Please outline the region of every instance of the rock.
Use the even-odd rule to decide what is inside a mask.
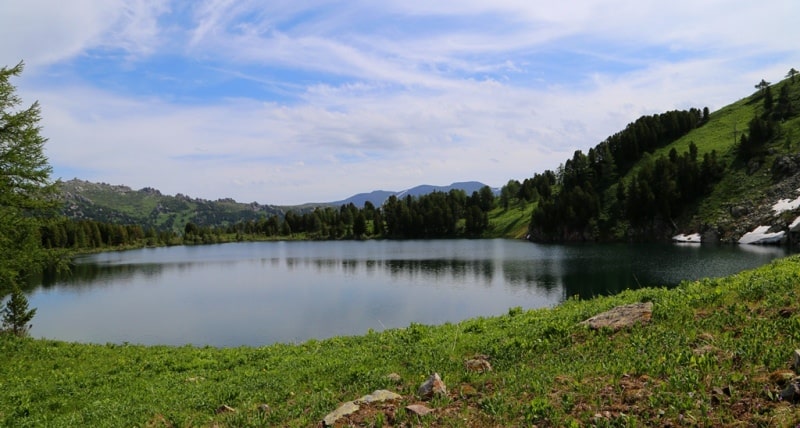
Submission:
[[[462,385],[460,388],[460,393],[459,395],[463,398],[467,398],[476,396],[479,394],[478,392],[473,386],[469,385]]]
[[[447,391],[446,386],[438,373],[434,373],[419,387],[418,394],[422,399],[427,400],[431,399],[435,395],[446,395]]]
[[[219,407],[215,410],[216,415],[217,414],[228,413],[233,413],[237,410],[227,405],[223,405]]]
[[[800,401],[800,378],[796,378],[786,386],[782,391],[780,395],[781,400],[786,402],[795,403]]]
[[[402,377],[399,374],[395,373],[390,373],[390,374],[386,376],[386,379],[394,383],[399,383],[402,381]]]
[[[783,369],[772,372],[769,377],[771,382],[781,386],[785,385],[796,377],[796,375],[794,371],[786,369]]]
[[[405,407],[406,410],[418,416],[424,416],[434,411],[434,410],[428,407],[423,404],[413,404]]]
[[[793,357],[793,369],[794,369],[796,373],[800,373],[800,349],[796,349],[794,352]]]
[[[375,390],[372,394],[366,395],[355,401],[357,403],[368,403],[390,401],[400,399],[403,397],[398,394],[387,390]]]
[[[492,371],[492,367],[488,360],[482,356],[476,356],[475,358],[469,359],[465,361],[465,368],[468,370],[480,373]]]
[[[360,407],[359,405],[352,401],[348,401],[335,410],[324,417],[323,422],[323,426],[328,427],[332,426],[340,419],[344,417],[354,413],[358,411]]]
[[[733,218],[737,219],[746,215],[750,213],[750,209],[748,207],[739,205],[738,206],[734,206],[730,208],[730,213]]]
[[[653,304],[652,302],[647,302],[643,303],[638,303],[620,306],[592,317],[580,323],[596,330],[603,328],[610,328],[615,331],[640,323],[645,324],[651,320]]]
[[[270,408],[268,404],[264,403],[262,403],[257,407],[260,412],[265,413],[269,413],[271,409]]]
[[[399,394],[386,390],[377,390],[372,393],[364,396],[356,400],[345,402],[335,410],[324,417],[323,422],[323,426],[328,427],[332,426],[338,421],[343,418],[359,411],[360,409],[360,404],[367,404],[395,400],[403,398]]]
[[[701,238],[701,242],[706,243],[719,243],[721,238],[719,231],[715,228],[708,228],[702,233]]]
[[[774,179],[779,179],[795,175],[800,169],[800,159],[798,156],[786,155],[775,157],[771,170]]]

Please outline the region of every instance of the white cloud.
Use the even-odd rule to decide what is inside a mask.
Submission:
[[[790,67],[800,68],[800,54],[791,43],[800,37],[796,7],[792,1],[775,1],[767,7],[750,2],[672,2],[669,6],[622,0],[551,3],[523,1],[353,2],[334,4],[305,1],[246,1],[212,0],[188,4],[162,1],[30,1],[22,7],[12,1],[0,4],[0,27],[9,33],[0,38],[0,60],[11,65],[24,58],[35,78],[22,77],[22,98],[41,100],[49,156],[56,169],[91,179],[214,199],[224,197],[267,203],[294,203],[340,199],[355,193],[377,189],[398,190],[422,183],[439,184],[475,179],[497,186],[555,167],[577,149],[588,149],[641,115],[688,107],[718,108],[750,93],[761,78],[777,82]],[[235,95],[178,92],[169,87],[149,88],[146,80],[127,80],[158,73],[177,84],[204,80],[194,69],[249,86]],[[91,73],[113,84],[87,80],[72,62],[77,57],[91,65],[94,56],[131,67],[130,75]],[[175,69],[149,62],[151,58],[181,62]],[[141,85],[149,97],[136,93]],[[266,86],[271,96],[259,95]]]

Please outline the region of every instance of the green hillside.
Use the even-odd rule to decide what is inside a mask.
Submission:
[[[696,109],[642,117],[618,133],[601,142],[586,153],[578,151],[561,165],[545,197],[538,197],[528,202],[534,205],[529,231],[535,240],[549,241],[624,240],[665,240],[678,233],[702,233],[705,241],[736,242],[741,235],[761,225],[788,232],[788,225],[798,215],[797,210],[776,215],[771,208],[779,199],[796,199],[800,182],[800,79],[786,79],[707,115]],[[489,221],[497,226],[491,230],[503,230],[513,212],[497,210]],[[512,235],[521,235],[517,229]]]
[[[179,194],[174,196],[163,195],[157,190],[150,188],[133,190],[126,186],[119,186],[74,179],[60,183],[62,196],[65,202],[63,211],[66,216],[73,219],[87,219],[116,224],[135,224],[160,230],[183,231],[186,224],[191,222],[199,226],[223,226],[237,222],[257,219],[283,213],[283,209],[277,206],[239,203],[231,199],[223,199],[212,201],[194,198]]]

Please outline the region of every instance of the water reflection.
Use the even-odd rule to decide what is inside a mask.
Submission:
[[[32,306],[39,308],[32,335],[90,342],[127,342],[232,346],[287,342],[406,326],[412,322],[429,323],[454,322],[470,317],[502,314],[515,305],[530,308],[553,306],[568,297],[588,298],[643,286],[673,286],[684,280],[725,275],[760,265],[786,254],[783,249],[661,245],[637,245],[543,246],[510,240],[402,241],[249,243],[198,247],[175,247],[100,254],[80,259],[69,275],[45,275],[30,298]]]

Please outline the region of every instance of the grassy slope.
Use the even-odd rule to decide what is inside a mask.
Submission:
[[[673,147],[679,153],[687,152],[690,142],[695,142],[700,156],[715,149],[726,168],[724,177],[715,187],[712,193],[698,203],[696,210],[689,218],[684,220],[684,227],[696,227],[702,224],[720,225],[724,228],[731,228],[734,220],[729,213],[730,205],[758,201],[774,183],[769,169],[776,156],[788,153],[796,153],[800,142],[800,116],[781,123],[781,133],[766,148],[772,152],[765,156],[762,167],[753,174],[748,173],[748,166],[737,159],[736,147],[742,132],[747,132],[749,122],[754,116],[763,112],[763,101],[757,92],[749,96],[712,113],[708,123],[654,153],[653,157],[666,156]],[[792,84],[788,79],[771,86],[771,90],[776,100],[782,85],[789,85],[791,99],[794,106],[800,105],[800,82]]]
[[[779,390],[778,371],[788,368],[791,354],[800,342],[800,257],[789,257],[759,269],[723,279],[686,283],[674,290],[644,289],[586,301],[571,300],[555,308],[526,311],[510,310],[508,315],[433,327],[414,324],[404,329],[290,345],[232,349],[86,345],[41,340],[0,338],[0,425],[12,426],[313,426],[341,403],[385,387],[405,397],[392,410],[373,407],[356,416],[368,426],[411,424],[425,426],[515,426],[533,424],[544,426],[581,426],[595,423],[601,426],[663,426],[671,424],[792,426],[800,417],[800,409],[773,399]],[[640,301],[655,302],[652,323],[617,332],[591,331],[577,323],[612,306]],[[422,418],[405,413],[404,406],[418,401],[413,395],[422,380],[432,372],[439,372],[449,387],[450,394],[429,404],[438,410]],[[489,354],[495,371],[483,375],[466,371],[462,360],[476,354]],[[216,414],[215,410],[225,404],[238,410],[234,413]],[[403,377],[398,385],[384,377],[394,371]],[[269,412],[259,410],[260,404],[269,404]]]
[[[535,204],[520,204],[514,203],[506,210],[500,207],[496,208],[489,212],[489,216],[490,226],[488,231],[484,233],[484,238],[505,238],[520,239],[525,237],[531,217],[532,212]]]

